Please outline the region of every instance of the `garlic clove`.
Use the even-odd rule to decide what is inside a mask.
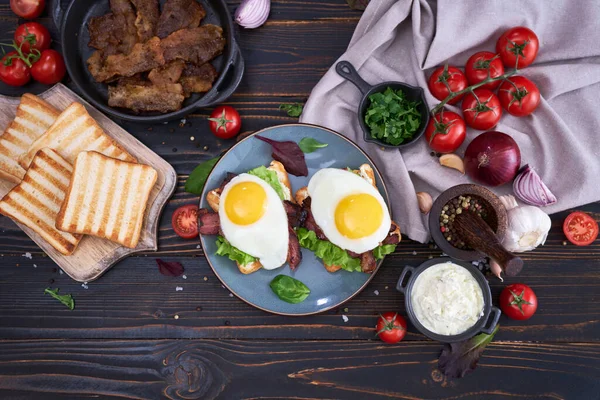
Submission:
[[[502,270],[499,264],[494,260],[490,260],[490,268],[493,274],[500,279],[501,282],[503,282],[503,278],[501,276]]]
[[[432,207],[433,201],[433,200],[430,194],[426,192],[418,192],[416,193],[419,206],[421,213],[426,214],[428,214]]]
[[[441,165],[447,167],[455,169],[462,173],[464,176],[465,172],[465,167],[463,159],[456,154],[445,154],[439,157],[439,161]]]

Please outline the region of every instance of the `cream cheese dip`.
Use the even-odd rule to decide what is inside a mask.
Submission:
[[[467,330],[474,325],[484,313],[484,303],[483,292],[477,281],[466,268],[451,262],[445,262],[431,266],[418,275],[411,289],[411,300],[414,313],[419,322],[428,330],[440,335],[457,335]]]

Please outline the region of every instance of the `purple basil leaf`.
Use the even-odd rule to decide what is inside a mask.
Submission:
[[[287,171],[289,173],[295,176],[308,176],[308,169],[306,163],[304,154],[297,143],[292,141],[285,141],[281,142],[259,136],[256,136],[258,139],[270,144],[273,151],[272,155],[273,159],[282,163]]]
[[[461,342],[445,344],[442,352],[438,361],[438,369],[446,376],[452,378],[461,378],[475,369],[481,355],[486,347],[493,339],[500,325],[497,325],[492,334],[488,334],[482,333],[470,339]]]
[[[348,4],[352,9],[359,10],[365,10],[370,1],[371,0],[346,0]]]
[[[160,259],[156,259],[157,265],[158,263],[159,272],[163,275],[172,277],[176,277],[181,276],[184,272],[184,268],[182,264],[178,262],[166,262]]]

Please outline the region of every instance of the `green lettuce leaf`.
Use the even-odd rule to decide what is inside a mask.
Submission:
[[[282,186],[277,177],[277,172],[268,169],[264,166],[261,166],[248,171],[248,173],[257,177],[263,180],[269,184],[277,193],[281,200],[285,199],[283,190]]]
[[[377,247],[373,250],[374,255],[377,260],[382,260],[385,256],[394,252],[396,248],[396,244],[391,244],[389,245],[381,245]]]
[[[306,248],[314,252],[317,257],[322,259],[325,264],[330,265],[338,265],[343,269],[350,272],[362,272],[360,264],[360,259],[351,257],[346,251],[328,241],[319,240],[314,232],[303,228],[297,228],[297,234],[299,241],[301,247]]]
[[[223,237],[219,236],[216,243],[218,247],[216,254],[222,256],[227,256],[230,260],[235,261],[242,265],[245,265],[253,262],[257,260],[256,258],[245,253],[241,251],[233,246]]]

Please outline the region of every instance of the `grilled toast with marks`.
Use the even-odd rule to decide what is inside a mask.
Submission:
[[[139,241],[148,199],[158,177],[157,171],[150,166],[132,163],[111,158],[94,151],[85,151],[78,154],[75,160],[73,174],[68,191],[57,218],[56,225],[58,229],[73,233],[81,233],[108,239],[129,248],[135,248]]]
[[[70,164],[51,149],[44,148],[37,153],[32,162],[22,181],[5,196],[0,202],[0,213],[5,215],[25,225],[33,230],[63,255],[71,255],[75,250],[81,239],[81,235],[68,233],[58,230],[55,226],[56,218],[67,192],[73,169]]]
[[[377,189],[377,185],[372,167],[368,164],[362,164],[358,170],[352,170],[352,172],[360,176],[368,182]],[[308,196],[308,187],[303,187],[297,190],[295,195],[295,199],[297,204],[302,205],[304,201]],[[389,233],[388,236],[398,236],[400,242],[401,236],[400,232],[399,225],[392,221],[392,225],[396,228],[394,231]],[[328,265],[324,263],[325,269],[329,272],[335,272],[341,269],[341,266],[337,265]]]
[[[275,172],[283,190],[284,196],[284,200],[295,202],[292,196],[291,186],[288,174],[283,164],[277,161],[273,160],[267,169]],[[217,188],[207,193],[207,201],[214,212],[218,212],[219,208],[221,189]],[[258,260],[248,264],[240,264],[236,262],[239,270],[244,274],[250,274],[262,268],[262,265]]]
[[[66,160],[73,164],[78,154],[83,151],[95,151],[106,156],[129,162],[136,162],[135,158],[103,131],[96,121],[91,117],[83,105],[74,102],[61,113],[53,125],[39,138],[31,145],[27,153],[23,154],[19,160],[21,167],[27,168],[36,152],[42,148],[48,147],[53,149]]]
[[[37,96],[30,94],[25,94],[21,97],[21,101],[17,108],[15,119],[10,123],[4,132],[0,137],[0,179],[5,179],[17,183],[21,181],[25,175],[26,170],[19,165],[19,157],[23,154],[27,152],[32,143],[45,133],[55,121],[60,114],[58,110]]]

